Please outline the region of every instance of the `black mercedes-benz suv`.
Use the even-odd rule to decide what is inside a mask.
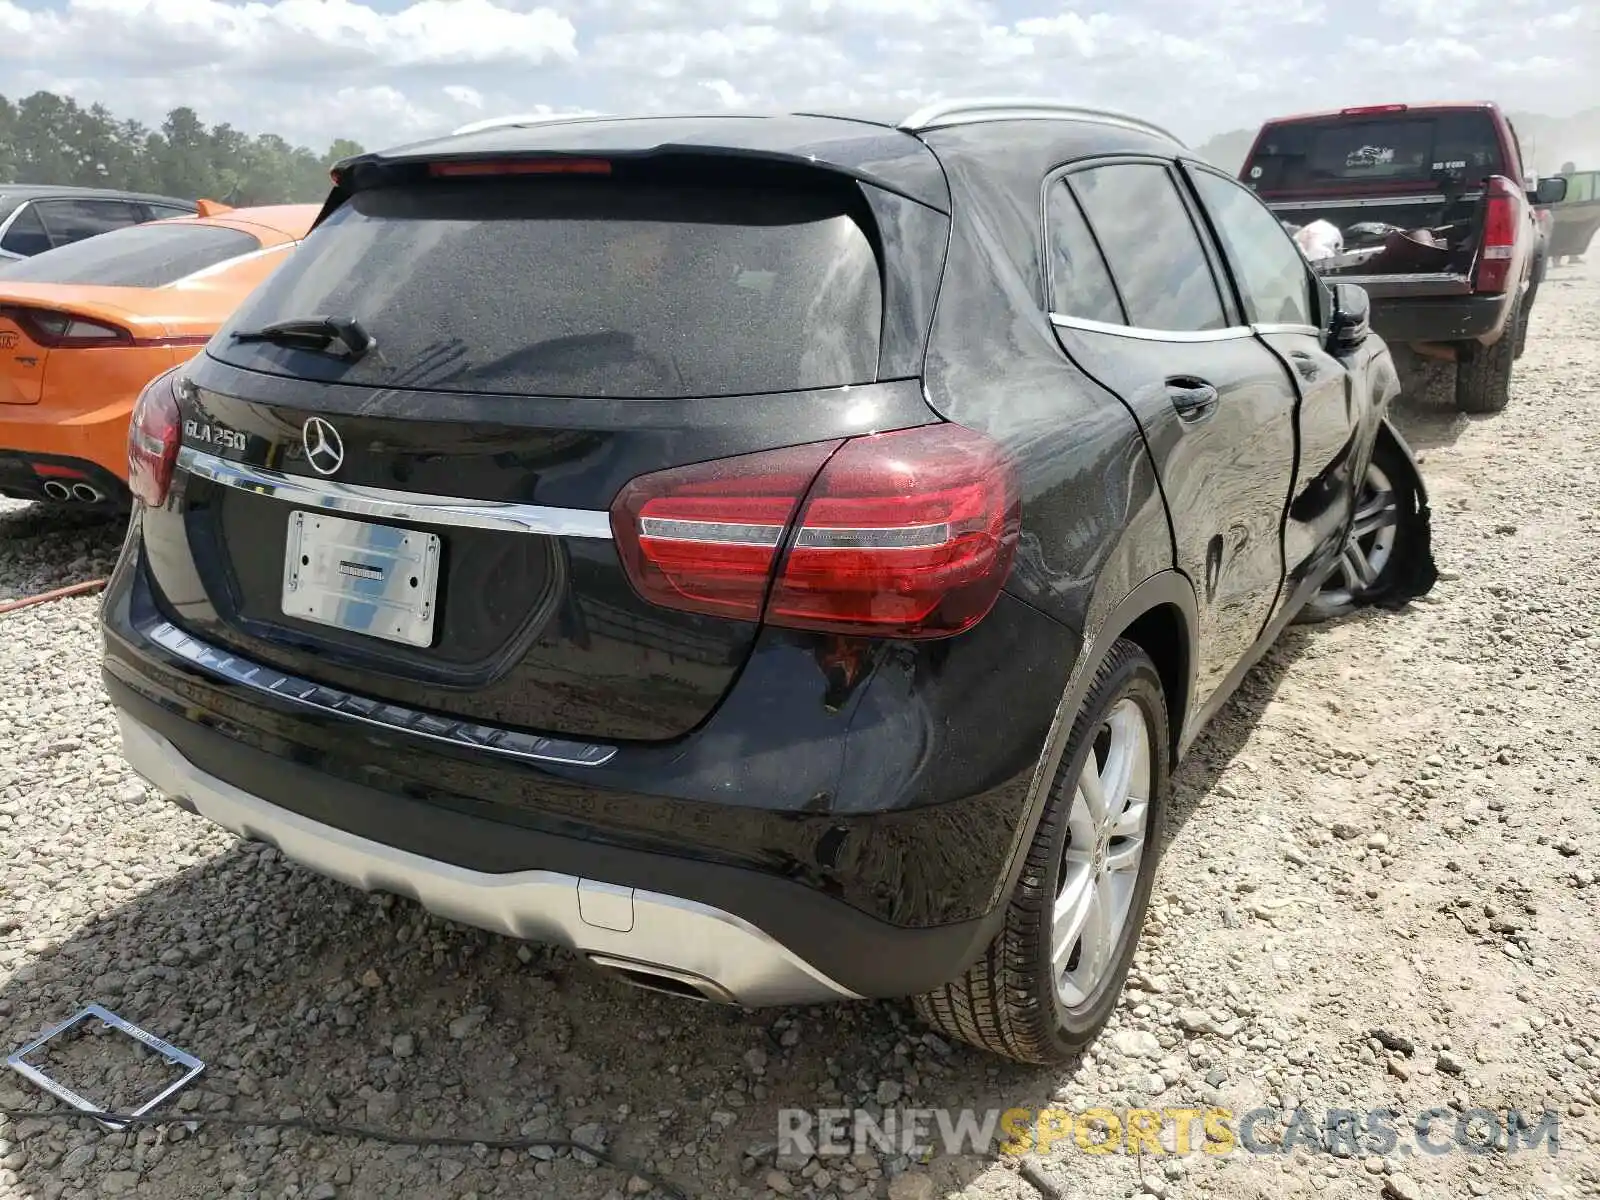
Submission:
[[[1295,615],[1413,594],[1431,584],[1423,486],[1384,412],[1398,382],[1357,289],[1326,290],[1271,213],[1247,190],[1142,120],[1047,103],[941,104],[899,121],[816,115],[575,120],[509,124],[344,161],[312,235],[193,362],[153,382],[139,403],[129,446],[136,511],[104,605],[105,674],[133,769],[183,806],[336,879],[414,897],[436,913],[518,937],[553,940],[633,983],[743,1005],[908,995],[946,1032],[1022,1060],[1059,1059],[1090,1040],[1116,1003],[1151,885],[1169,770],[1253,662]]]

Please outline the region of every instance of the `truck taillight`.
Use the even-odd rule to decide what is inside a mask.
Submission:
[[[145,387],[135,405],[130,422],[128,443],[129,487],[134,496],[149,507],[159,507],[165,503],[175,466],[181,435],[180,415],[173,388],[176,370],[163,373]]]
[[[1474,288],[1478,293],[1500,293],[1506,290],[1515,248],[1523,198],[1521,190],[1510,180],[1501,176],[1491,176],[1485,184],[1486,210]]]
[[[946,424],[756,453],[642,476],[624,487],[612,508],[612,527],[629,579],[644,598],[667,607],[828,632],[903,638],[947,637],[975,625],[992,607],[1009,572],[1021,523],[1016,471],[995,443],[971,430]]]

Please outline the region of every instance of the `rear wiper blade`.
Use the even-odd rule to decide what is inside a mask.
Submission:
[[[293,348],[332,354],[355,362],[376,347],[376,341],[356,319],[324,316],[283,320],[252,330],[235,331],[231,336],[236,343],[266,342]]]

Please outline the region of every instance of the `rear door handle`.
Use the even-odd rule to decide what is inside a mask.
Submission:
[[[1185,377],[1179,377],[1166,380],[1167,392],[1174,408],[1180,417],[1189,421],[1196,421],[1206,418],[1214,412],[1219,400],[1219,393],[1215,387],[1201,380]]]

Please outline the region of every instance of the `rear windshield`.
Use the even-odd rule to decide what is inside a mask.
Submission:
[[[1430,114],[1388,114],[1377,117],[1344,117],[1267,126],[1243,173],[1243,180],[1262,194],[1329,191],[1352,185],[1475,185],[1488,175],[1505,175],[1507,170],[1493,119],[1483,109]]]
[[[114,230],[44,252],[6,269],[6,281],[133,287],[138,288],[163,286],[232,258],[261,249],[260,240],[245,231],[215,226],[184,223],[137,225]]]
[[[238,311],[210,350],[218,358],[256,370],[361,385],[552,396],[668,398],[782,391],[869,382],[876,376],[882,308],[879,268],[872,244],[838,193],[762,187],[716,188],[608,180],[518,180],[410,184],[359,192],[312,234],[295,256]],[[231,341],[227,335],[291,318],[355,317],[375,339],[376,347],[353,365],[306,350]]]

